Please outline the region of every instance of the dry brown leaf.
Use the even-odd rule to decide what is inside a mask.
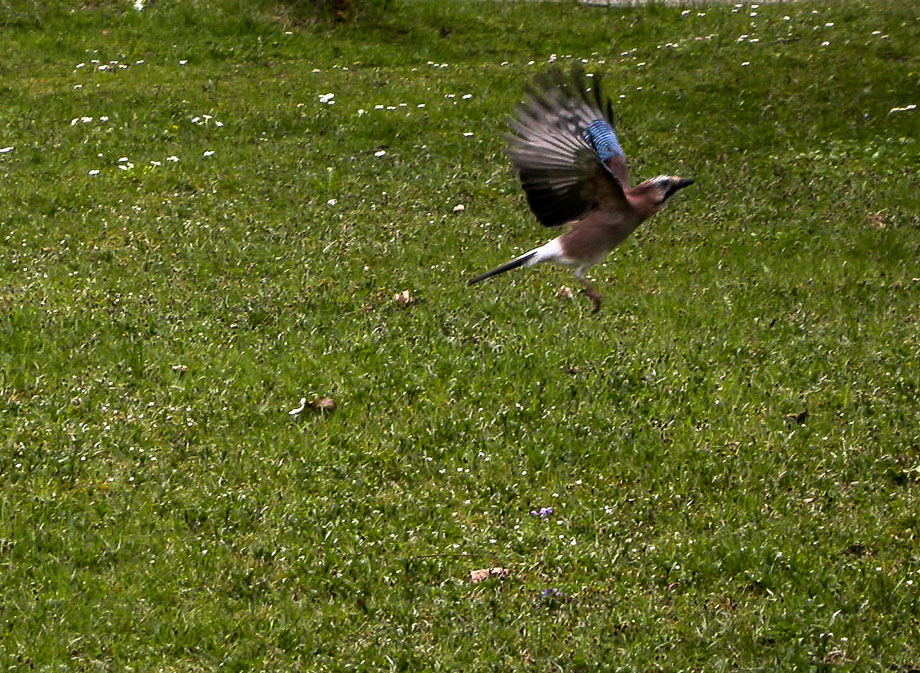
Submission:
[[[808,417],[809,413],[807,409],[797,413],[788,414],[783,418],[787,421],[801,424],[805,423]]]
[[[504,578],[510,574],[510,570],[502,567],[493,567],[471,571],[469,575],[469,580],[473,583],[478,583],[492,577]]]
[[[397,304],[403,307],[407,306],[413,302],[413,298],[409,290],[405,290],[394,294],[393,299]]]
[[[841,650],[834,650],[825,654],[822,662],[835,665],[842,665],[846,662],[846,658],[845,653]]]
[[[320,397],[311,402],[311,406],[315,409],[322,411],[333,411],[337,406],[335,402],[332,398],[328,397]]]

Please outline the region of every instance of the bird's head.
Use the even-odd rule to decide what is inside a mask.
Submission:
[[[662,175],[649,179],[630,190],[630,202],[650,215],[658,212],[671,197],[679,191],[692,184],[695,180],[672,176]]]

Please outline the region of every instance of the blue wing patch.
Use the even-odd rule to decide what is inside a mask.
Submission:
[[[592,122],[587,126],[582,135],[585,140],[598,154],[603,163],[614,157],[625,155],[619,143],[615,133],[611,125],[605,120],[598,119]]]

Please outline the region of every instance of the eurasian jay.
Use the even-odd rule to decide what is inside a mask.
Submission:
[[[525,90],[528,100],[516,110],[517,114],[511,125],[514,133],[506,136],[508,154],[521,182],[531,209],[542,224],[548,227],[568,225],[567,231],[559,237],[469,281],[471,285],[518,267],[551,262],[573,267],[576,278],[583,284],[596,312],[600,309],[600,295],[585,278],[585,272],[625,239],[646,219],[657,213],[675,193],[694,182],[690,179],[664,175],[649,179],[635,187],[630,187],[627,161],[613,127],[611,102],[602,95],[599,75],[587,76],[582,68],[576,64],[567,78],[558,68],[535,77],[534,84]]]

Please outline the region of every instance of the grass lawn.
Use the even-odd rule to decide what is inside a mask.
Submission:
[[[624,8],[509,2],[400,2],[356,25],[312,24],[281,0],[162,0],[138,13],[128,1],[0,3],[0,671],[30,671],[880,671],[920,671],[920,108],[920,42],[917,0]],[[578,286],[568,270],[546,267],[513,272],[469,289],[464,281],[551,237],[531,215],[501,145],[509,114],[533,74],[576,59],[604,74],[635,181],[668,172],[697,180],[590,274],[606,303],[595,317],[586,296],[559,297],[560,285]],[[492,566],[508,573],[473,584],[469,572]],[[311,407],[320,398],[332,398],[334,411]]]

